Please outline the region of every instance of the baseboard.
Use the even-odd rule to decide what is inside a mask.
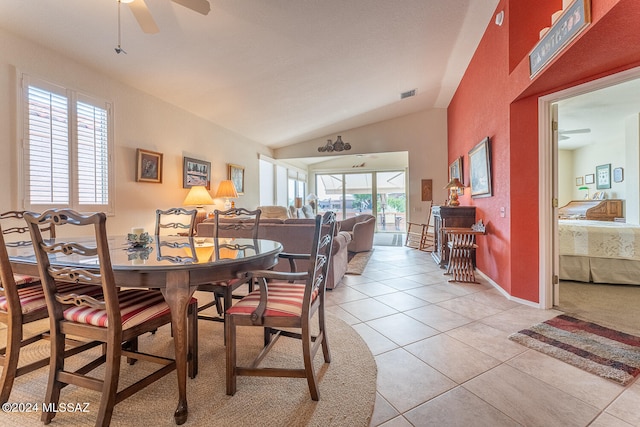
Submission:
[[[476,268],[476,273],[483,277],[487,282],[497,290],[506,298],[511,301],[513,301],[525,305],[535,308],[545,309],[538,303],[534,302],[515,297],[511,295],[485,274],[480,270]]]

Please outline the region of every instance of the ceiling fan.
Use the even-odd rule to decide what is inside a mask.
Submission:
[[[590,128],[581,128],[583,129],[563,130],[558,130],[559,140],[565,140],[570,138],[571,137],[566,135],[588,133],[592,132]]]
[[[117,54],[124,53],[124,54],[128,53],[121,47],[121,32],[120,9],[122,3],[127,4],[132,12],[143,32],[150,34],[154,34],[159,32],[159,29],[146,4],[145,0],[117,0],[118,4],[118,44],[115,50]],[[208,0],[171,0],[174,2],[201,14],[206,15],[210,12],[210,5]]]
[[[159,29],[148,8],[144,0],[119,0],[123,3],[127,3],[129,7],[144,33],[153,34],[159,32]],[[208,0],[171,0],[174,2],[201,14],[206,15],[209,13],[211,8]]]

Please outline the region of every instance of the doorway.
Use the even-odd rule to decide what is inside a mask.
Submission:
[[[395,171],[366,172],[354,173],[320,173],[316,175],[316,188],[318,200],[318,212],[322,213],[329,210],[336,212],[336,219],[340,220],[363,214],[376,215],[376,232],[387,232],[404,233],[406,225],[406,212],[407,202],[405,181],[406,177],[405,171]]]
[[[601,130],[597,122],[603,117],[614,111],[619,115],[640,114],[640,98],[620,96],[620,88],[625,93],[638,94],[637,89],[630,91],[622,85],[635,85],[640,88],[640,69],[633,69],[539,98],[539,206],[540,294],[541,308],[551,308],[559,303],[559,293],[553,291],[554,278],[558,281],[559,250],[557,239],[557,208],[569,199],[580,199],[584,197],[584,178],[592,172],[577,167],[569,172],[565,170],[558,170],[558,160],[561,156],[563,144],[570,142],[574,148],[563,148],[567,150],[577,150],[581,144],[601,142],[610,143],[613,130]],[[638,207],[638,159],[624,159],[626,176],[635,181],[635,191],[625,191],[626,209],[630,214]],[[558,112],[557,127],[553,127],[553,111],[557,106]],[[586,118],[589,112],[600,107],[600,113],[594,117]],[[618,90],[618,96],[613,96],[614,102],[607,98],[607,92]]]

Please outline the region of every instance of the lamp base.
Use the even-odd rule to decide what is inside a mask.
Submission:
[[[450,197],[449,206],[459,206],[460,204],[458,200],[458,197],[457,188],[452,188],[450,192]]]
[[[224,208],[226,210],[228,210],[232,208],[232,203],[229,198],[225,199]]]

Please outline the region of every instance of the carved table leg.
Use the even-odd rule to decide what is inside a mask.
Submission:
[[[186,388],[188,343],[187,336],[188,331],[187,324],[187,311],[189,302],[195,290],[189,286],[189,271],[175,271],[167,273],[167,279],[166,287],[162,289],[164,297],[171,310],[172,323],[174,338],[176,367],[178,383],[179,399],[178,405],[174,414],[174,418],[177,425],[185,424],[188,416],[188,408],[186,394]]]

